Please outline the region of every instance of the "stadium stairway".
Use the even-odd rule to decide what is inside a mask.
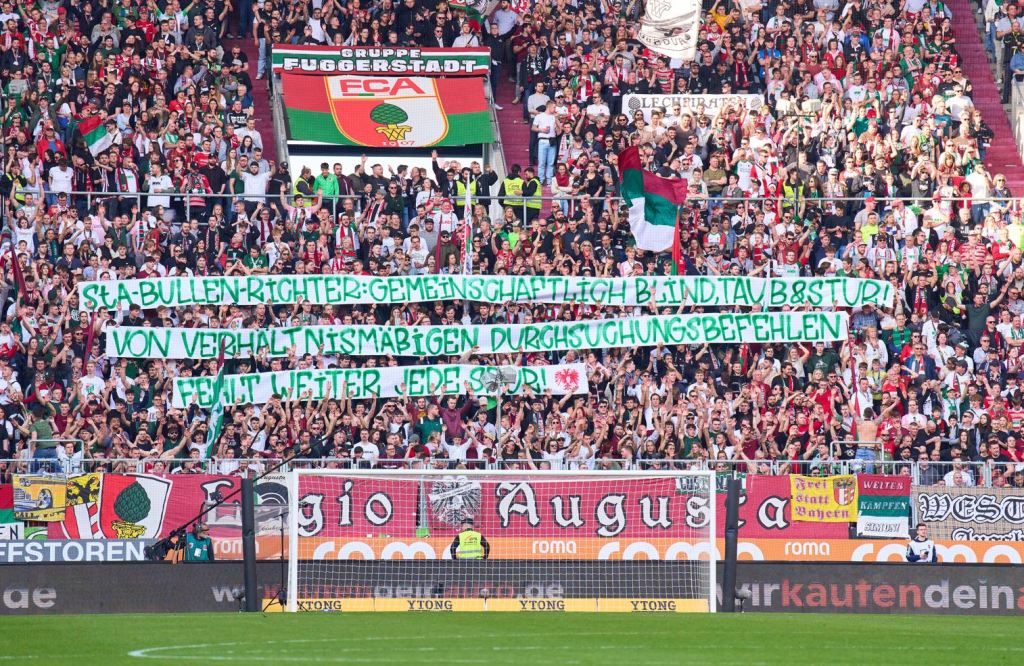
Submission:
[[[255,127],[259,131],[263,141],[264,159],[277,161],[275,134],[270,105],[270,96],[268,82],[269,77],[262,80],[256,80],[258,57],[258,48],[252,39],[225,39],[225,50],[228,50],[237,43],[248,58],[247,73],[253,81],[253,94],[256,123]]]
[[[529,158],[530,122],[522,120],[522,103],[513,103],[515,91],[515,85],[502,73],[497,92],[497,102],[504,108],[497,111],[498,121],[506,167],[508,170],[513,164],[518,164],[523,168],[536,165],[531,163]],[[551,202],[546,200],[543,204],[541,214],[546,217],[551,209]],[[544,196],[550,195],[550,190],[544,187]]]
[[[529,142],[530,138],[529,125],[522,118],[522,104],[513,104],[515,87],[502,72],[497,92],[497,101],[504,109],[497,111],[499,126],[506,166],[510,169],[513,164],[518,164],[524,168],[529,165]]]
[[[1000,89],[996,86],[975,19],[976,5],[968,0],[948,0],[946,4],[953,13],[953,27],[958,51],[961,57],[963,72],[973,85],[973,100],[976,108],[980,110],[985,123],[996,133],[985,159],[986,166],[991,174],[1005,174],[1010,192],[1016,196],[1024,196],[1024,166],[1005,110],[1001,103]]]

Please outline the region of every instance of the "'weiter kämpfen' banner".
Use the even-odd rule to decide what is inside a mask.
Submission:
[[[788,306],[835,307],[856,307],[868,304],[889,308],[893,304],[894,288],[886,281],[849,278],[759,278],[724,276],[597,278],[553,276],[506,276],[438,275],[378,277],[345,275],[275,275],[257,276],[178,277],[79,282],[80,307],[86,310],[113,309],[136,305],[146,309],[200,305],[222,305],[293,304],[300,301],[328,305],[390,304],[459,300],[493,303],[578,303],[611,306],[643,306],[653,302],[658,306],[759,306],[773,308]]]
[[[457,356],[471,351],[477,354],[504,354],[680,344],[839,341],[848,338],[848,315],[843,312],[776,312],[768,313],[671,315],[523,325],[447,326],[312,326],[264,329],[205,329],[115,326],[106,330],[106,354],[118,358],[209,359],[219,357],[222,341],[226,357],[252,357],[264,350],[269,357],[311,354],[374,356]]]

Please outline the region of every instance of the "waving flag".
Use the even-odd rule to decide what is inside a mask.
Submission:
[[[621,193],[628,207],[628,216],[630,227],[639,249],[657,252],[667,251],[676,243],[679,207],[685,203],[688,184],[686,179],[661,177],[642,169],[638,147],[632,146],[621,152],[618,158],[621,182]]]
[[[78,130],[90,152],[94,156],[98,155],[115,143],[115,136],[108,133],[103,120],[98,116],[91,116],[82,120],[78,125]]]

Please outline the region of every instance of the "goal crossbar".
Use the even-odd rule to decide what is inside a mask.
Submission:
[[[399,470],[297,470],[289,474],[289,524],[287,610],[396,611],[512,611],[715,612],[716,605],[719,516],[713,471],[602,471],[403,469]]]

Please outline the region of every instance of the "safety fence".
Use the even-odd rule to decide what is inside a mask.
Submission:
[[[336,195],[313,197],[297,193],[290,182],[286,193],[223,193],[76,191],[53,192],[46,188],[24,189],[17,192],[15,200],[20,202],[27,193],[49,205],[59,203],[59,195],[65,194],[68,208],[75,210],[80,217],[98,212],[100,203],[104,205],[106,218],[149,210],[159,214],[173,226],[192,221],[205,225],[215,206],[220,205],[225,219],[234,220],[236,203],[242,202],[250,216],[261,203],[275,215],[284,215],[286,206],[310,207],[318,197],[322,206],[335,214],[348,211],[359,216],[366,206],[366,197],[351,195]],[[471,204],[483,203],[492,217],[503,215],[505,208],[511,208],[519,220],[532,219],[542,212],[546,215],[557,208],[571,214],[581,206],[590,206],[598,215],[622,203],[621,197],[611,192],[601,195],[574,194],[500,195],[497,184],[491,192],[470,196]],[[820,212],[833,211],[837,215],[851,214],[861,209],[865,201],[863,196],[832,197],[736,196],[706,196],[690,193],[687,204],[713,210],[720,207],[733,209],[741,204],[769,204],[800,213],[815,209]],[[948,196],[941,201],[951,203],[963,201],[973,206],[987,206],[989,210],[1024,210],[1024,199],[1017,197],[970,197]],[[895,202],[926,207],[932,204],[932,197],[877,197],[877,210],[881,213]],[[11,215],[9,192],[0,195],[0,214],[9,222]],[[407,200],[400,214],[405,222],[415,216],[416,208],[413,202]],[[465,198],[452,198],[454,211],[461,216]]]
[[[784,476],[793,474],[831,476],[863,473],[894,476],[908,476],[914,485],[978,486],[1011,485],[1024,478],[1024,464],[973,462],[947,462],[844,460],[815,458],[791,460],[774,459],[727,460],[643,458],[632,459],[602,458],[579,461],[548,459],[477,459],[429,458],[329,457],[316,459],[296,458],[284,464],[280,470],[325,468],[382,470],[436,468],[455,469],[462,468],[498,470],[511,469],[547,469],[571,471],[606,470],[714,470],[724,477],[750,474]],[[0,482],[10,481],[10,475],[35,472],[67,475],[88,472],[171,474],[212,474],[242,476],[256,476],[279,462],[276,458],[215,458],[204,460],[150,457],[128,458],[103,458],[78,459],[68,466],[53,458],[23,459],[0,459]]]

